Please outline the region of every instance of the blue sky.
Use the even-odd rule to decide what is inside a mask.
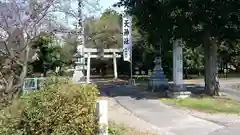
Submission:
[[[102,8],[101,12],[102,12],[107,9],[110,8],[112,8],[112,5],[118,2],[120,0],[99,0],[100,7]],[[114,8],[115,10],[120,11],[122,10],[118,8]],[[98,13],[97,15],[99,15]]]
[[[100,0],[99,2],[101,7],[102,5],[103,9],[108,9],[106,8],[112,7],[113,4],[116,3],[116,0]]]

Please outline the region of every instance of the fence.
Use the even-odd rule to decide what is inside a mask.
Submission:
[[[21,94],[19,95],[23,95],[25,93],[32,91],[39,90],[41,86],[43,81],[45,78],[25,78],[23,85],[21,88],[21,92],[20,92]]]

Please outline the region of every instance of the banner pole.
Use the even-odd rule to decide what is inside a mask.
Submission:
[[[132,57],[132,51],[133,53],[132,48],[131,46],[130,57],[130,80],[134,79],[133,78],[133,70]]]

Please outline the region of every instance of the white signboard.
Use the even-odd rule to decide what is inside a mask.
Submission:
[[[131,37],[132,29],[132,17],[128,15],[125,15],[122,20],[123,20],[122,25],[123,41],[123,60],[125,61],[129,61],[129,62],[131,61],[132,45],[132,35]]]

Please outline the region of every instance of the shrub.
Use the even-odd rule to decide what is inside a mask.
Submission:
[[[98,129],[97,120],[95,115],[96,107],[96,101],[98,96],[98,92],[95,86],[91,85],[72,84],[67,81],[60,81],[56,79],[52,79],[49,81],[45,81],[45,84],[42,90],[41,90],[24,95],[24,96],[16,101],[10,106],[1,110],[0,115],[0,134],[3,135],[92,135]]]

